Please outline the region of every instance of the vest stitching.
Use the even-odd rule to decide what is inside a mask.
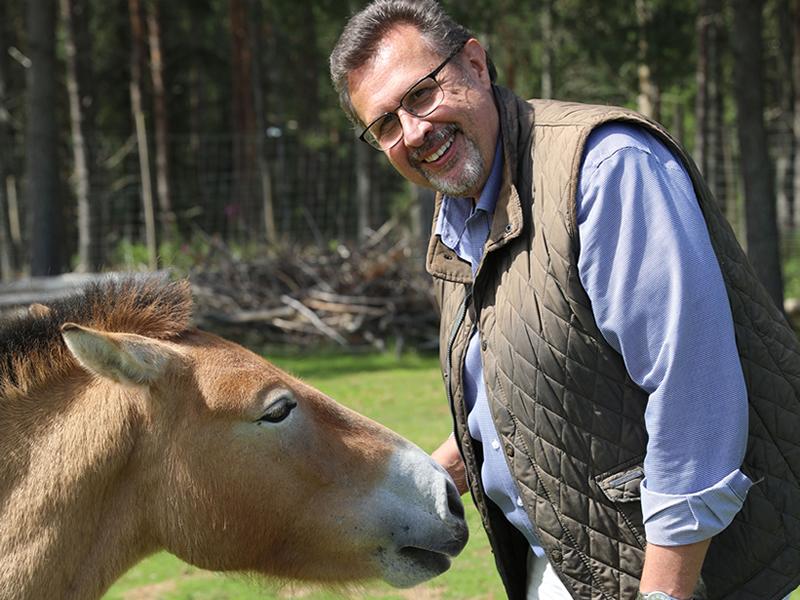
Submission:
[[[614,600],[607,595],[593,567],[570,530],[565,525],[550,492],[545,485],[539,466],[532,460],[530,451],[523,437],[515,435],[515,443],[518,441],[522,448],[525,456],[536,473],[539,485],[543,491],[547,501],[554,513],[564,534],[568,539],[572,548],[578,555],[581,561],[588,570],[592,580],[597,587],[602,596],[608,600]],[[503,387],[497,374],[495,374],[495,384],[499,394],[502,395],[503,403],[508,407],[509,403]],[[519,429],[521,424],[516,415],[510,409],[505,408],[514,423],[515,431]]]
[[[609,411],[615,413],[623,419],[639,423],[639,419],[630,417],[625,410],[616,410],[612,407],[604,406]],[[536,342],[546,345],[550,350],[563,354],[555,345],[549,343],[539,336],[535,336],[535,340],[531,340],[532,346],[538,345]],[[517,354],[518,358],[523,361],[545,378],[550,385],[549,376],[541,371],[538,367],[529,361],[522,354]],[[611,443],[617,443],[613,440],[608,439],[597,433],[584,428],[581,428],[589,434],[599,438],[604,442]],[[538,406],[561,419],[566,417],[537,402]],[[518,319],[524,323],[515,306],[511,305],[510,307],[516,314]],[[587,369],[591,369],[592,367],[573,358],[574,361]],[[604,377],[600,373],[596,373],[597,376],[613,382],[613,378],[609,377]],[[508,344],[514,346],[501,330],[500,333],[506,340]],[[534,400],[533,396],[522,391],[526,397],[533,402]],[[542,309],[541,303],[536,302],[537,308]],[[525,326],[526,336],[529,329]],[[550,311],[552,315],[558,317],[558,315]],[[563,383],[553,380],[556,383],[563,385]],[[568,336],[573,331],[570,328]],[[545,310],[550,310],[545,306]],[[530,334],[528,338],[530,341]],[[638,387],[631,383],[638,389]]]

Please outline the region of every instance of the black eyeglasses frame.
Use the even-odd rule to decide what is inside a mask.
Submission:
[[[387,151],[393,147],[402,140],[403,134],[394,142],[385,148],[381,147],[374,134],[368,137],[367,135],[371,127],[384,118],[391,115],[397,116],[397,111],[402,108],[411,114],[417,117],[424,117],[433,113],[441,104],[444,99],[444,91],[441,85],[435,78],[453,58],[458,55],[465,45],[468,40],[465,40],[435,68],[429,73],[415,82],[402,96],[399,104],[394,110],[385,112],[378,116],[367,125],[359,136],[359,139],[379,151]],[[405,107],[404,103],[408,95],[419,85],[429,78],[438,86],[442,96],[441,100],[430,110],[423,114],[419,114]]]

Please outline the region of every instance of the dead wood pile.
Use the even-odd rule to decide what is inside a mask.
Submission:
[[[221,242],[213,241],[213,255],[190,274],[196,306],[195,319],[199,326],[229,336],[243,336],[267,343],[287,343],[303,347],[329,342],[350,348],[368,346],[384,349],[391,341],[398,350],[406,346],[417,348],[432,348],[436,346],[438,321],[429,276],[425,273],[421,258],[413,258],[411,245],[408,239],[392,235],[392,226],[389,222],[359,246],[339,245],[331,250],[285,250],[252,260],[237,259]]]

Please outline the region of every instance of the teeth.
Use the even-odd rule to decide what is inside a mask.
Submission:
[[[450,139],[433,154],[423,160],[428,163],[433,162],[439,159],[449,148],[454,140],[454,136],[451,136]]]

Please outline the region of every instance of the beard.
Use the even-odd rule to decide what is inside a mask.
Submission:
[[[458,126],[451,124],[436,133],[425,147],[429,148],[447,139],[452,135],[460,133],[463,139],[462,156],[453,158],[462,162],[460,169],[454,172],[444,173],[426,170],[425,163],[420,160],[414,160],[412,164],[417,171],[428,181],[433,189],[447,196],[462,197],[475,192],[480,183],[485,171],[485,163],[474,140],[465,134]],[[415,155],[420,156],[426,154],[427,150],[415,152]]]

